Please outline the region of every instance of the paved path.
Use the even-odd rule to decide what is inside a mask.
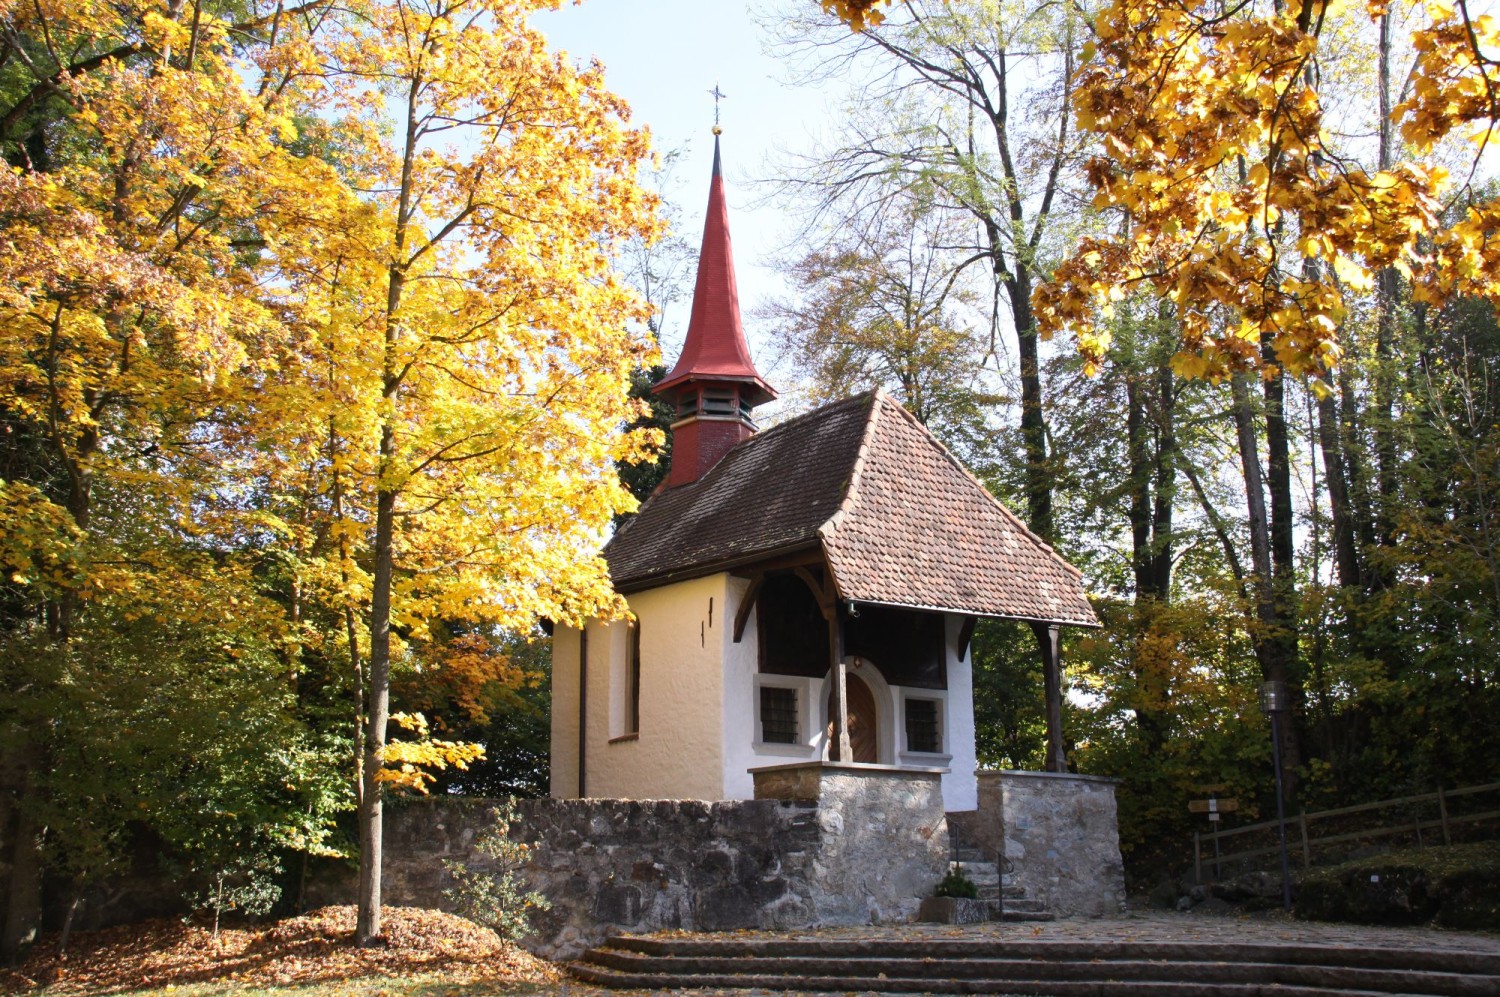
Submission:
[[[1500,954],[1500,936],[1424,928],[1390,928],[1293,920],[1278,912],[1249,915],[1156,912],[1134,912],[1115,918],[1062,919],[1043,923],[990,923],[960,926],[922,924],[844,927],[785,933],[746,931],[729,933],[736,938],[838,938],[915,940],[925,938],[1026,939],[1111,942],[1134,941],[1177,942],[1300,943]],[[567,997],[614,997],[675,994],[687,994],[699,997],[740,997],[768,991],[722,990],[618,991],[567,982],[556,992]]]

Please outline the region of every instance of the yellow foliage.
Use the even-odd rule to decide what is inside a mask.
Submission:
[[[1309,68],[1347,7],[1378,19],[1386,5],[1375,2],[1241,5],[1231,16],[1211,0],[1117,0],[1099,14],[1092,56],[1080,71],[1074,98],[1078,121],[1098,138],[1101,153],[1086,166],[1096,207],[1129,217],[1129,235],[1084,241],[1034,295],[1034,308],[1042,333],[1072,330],[1088,365],[1102,361],[1101,337],[1089,334],[1120,291],[1150,290],[1175,302],[1184,334],[1178,372],[1212,378],[1265,363],[1264,342],[1287,372],[1317,378],[1336,362],[1345,295],[1370,291],[1373,271],[1392,266],[1416,280],[1418,296],[1432,302],[1457,293],[1500,299],[1500,249],[1494,208],[1477,208],[1451,228],[1440,221],[1448,174],[1431,159],[1409,159],[1372,175],[1350,167],[1326,142],[1322,93]],[[1493,16],[1469,17],[1466,4],[1426,4],[1426,21],[1413,38],[1419,55],[1408,98],[1393,112],[1406,140],[1420,157],[1456,128],[1487,136],[1495,129],[1493,95],[1500,90],[1499,36]]]
[[[383,784],[425,793],[435,777],[430,770],[443,770],[450,766],[466,770],[469,764],[484,757],[483,745],[434,739],[430,737],[427,721],[422,714],[397,713],[390,718],[396,724],[417,737],[411,741],[393,740],[385,745],[381,755],[382,767],[376,778]]]

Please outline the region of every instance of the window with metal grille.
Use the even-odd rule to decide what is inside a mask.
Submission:
[[[942,749],[938,709],[938,702],[934,700],[920,699],[906,699],[905,704],[905,725],[908,751],[916,752],[939,753]]]
[[[799,739],[797,691],[792,688],[761,686],[760,693],[761,740],[765,743],[797,744]]]

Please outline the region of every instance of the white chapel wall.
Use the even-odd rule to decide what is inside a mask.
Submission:
[[[579,675],[579,630],[560,625],[555,628],[552,640],[551,710],[550,727],[550,795],[555,798],[573,798],[578,796],[577,766]]]
[[[947,660],[947,692],[944,726],[945,750],[952,755],[947,765],[949,770],[942,778],[942,792],[945,809],[950,812],[973,810],[978,807],[972,662],[972,644],[960,658],[958,650],[958,639],[965,617],[946,613],[944,636]]]
[[[721,633],[733,623],[726,620],[725,574],[658,587],[626,596],[640,626],[639,731],[627,732],[628,703],[624,679],[630,646],[629,624],[592,621],[589,626],[587,795],[593,798],[722,800],[722,703],[723,681]]]

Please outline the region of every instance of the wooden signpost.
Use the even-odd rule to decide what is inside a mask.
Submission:
[[[1190,800],[1188,804],[1189,811],[1193,813],[1205,813],[1212,824],[1217,825],[1221,818],[1221,814],[1236,812],[1239,808],[1239,802],[1236,798],[1219,799],[1215,794],[1226,790],[1228,786],[1220,785],[1195,787],[1198,791],[1210,793],[1208,800]],[[1220,843],[1215,829],[1213,837],[1215,852],[1214,873],[1216,880],[1220,874]],[[1197,836],[1195,832],[1195,867],[1198,865]],[[1195,879],[1201,882],[1201,872],[1195,869]]]

